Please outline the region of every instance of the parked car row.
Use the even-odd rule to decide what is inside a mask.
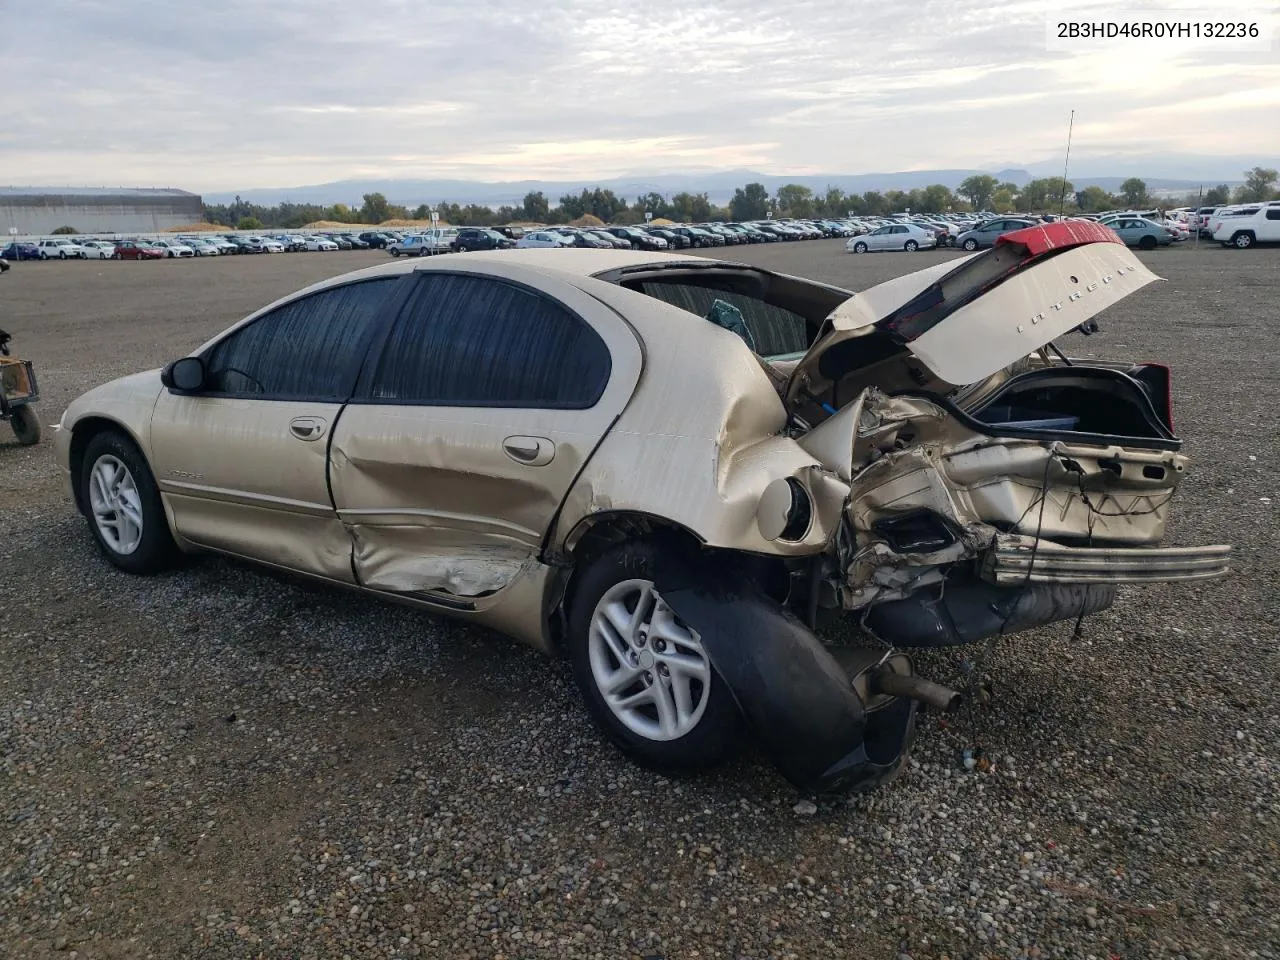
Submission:
[[[82,237],[59,237],[28,241],[11,241],[0,254],[8,260],[51,260],[86,259],[139,260],[204,257],[237,254],[279,253],[301,251],[331,252],[384,246],[395,237],[371,233],[358,235],[334,232],[311,234],[255,235],[233,234],[204,234],[154,238],[106,239]]]
[[[1206,236],[1226,246],[1238,249],[1247,249],[1259,243],[1280,243],[1280,199],[1255,203],[1219,207],[1198,216],[1196,227],[1202,237]]]
[[[10,242],[0,253],[6,260],[131,259],[193,258],[234,254],[274,254],[299,251],[330,252],[358,249],[384,249],[395,257],[516,248],[572,248],[627,249],[661,252],[838,237],[847,238],[846,249],[852,253],[891,250],[911,251],[955,247],[971,252],[991,247],[1005,234],[1061,219],[1089,220],[1112,228],[1129,246],[1149,251],[1198,236],[1211,238],[1227,246],[1244,250],[1258,243],[1280,242],[1280,200],[1219,207],[1114,211],[1067,218],[1027,215],[1000,215],[989,212],[939,215],[900,213],[889,216],[822,219],[783,218],[741,222],[673,223],[579,227],[558,225],[526,229],[518,227],[438,227],[421,231],[375,230],[361,232],[325,231],[308,234],[209,234],[123,240],[71,237]]]

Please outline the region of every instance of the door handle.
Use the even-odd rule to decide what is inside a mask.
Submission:
[[[294,418],[290,424],[290,431],[295,438],[305,441],[313,441],[319,439],[324,433],[326,429],[326,421],[319,417],[305,416]]]
[[[555,453],[555,445],[550,440],[541,437],[523,436],[513,436],[505,439],[503,443],[503,450],[513,460],[524,465],[535,466],[541,466],[550,463]]]

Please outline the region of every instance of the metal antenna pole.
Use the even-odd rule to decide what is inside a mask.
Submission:
[[[1070,116],[1066,155],[1064,162],[1064,170],[1061,188],[1060,201],[1060,209],[1059,214],[1061,218],[1064,215],[1065,207],[1065,195],[1067,187],[1067,177],[1074,119],[1074,110],[1072,110]]]

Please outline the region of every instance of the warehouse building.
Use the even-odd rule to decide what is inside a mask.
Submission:
[[[202,198],[196,194],[169,188],[130,188],[126,189],[94,188],[0,187],[0,239],[15,232],[21,236],[46,235],[61,227],[70,227],[81,233],[103,234],[155,232],[199,222],[203,219]]]

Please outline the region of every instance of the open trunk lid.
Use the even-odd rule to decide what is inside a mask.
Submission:
[[[1135,257],[1111,229],[1089,221],[1067,221],[1024,229],[1004,235],[987,251],[930,267],[871,288],[850,298],[829,314],[822,332],[792,373],[785,393],[789,401],[810,384],[824,379],[818,367],[823,354],[846,340],[878,332],[908,351],[939,379],[958,387],[981,381],[1084,323],[1109,306],[1159,278]]]

